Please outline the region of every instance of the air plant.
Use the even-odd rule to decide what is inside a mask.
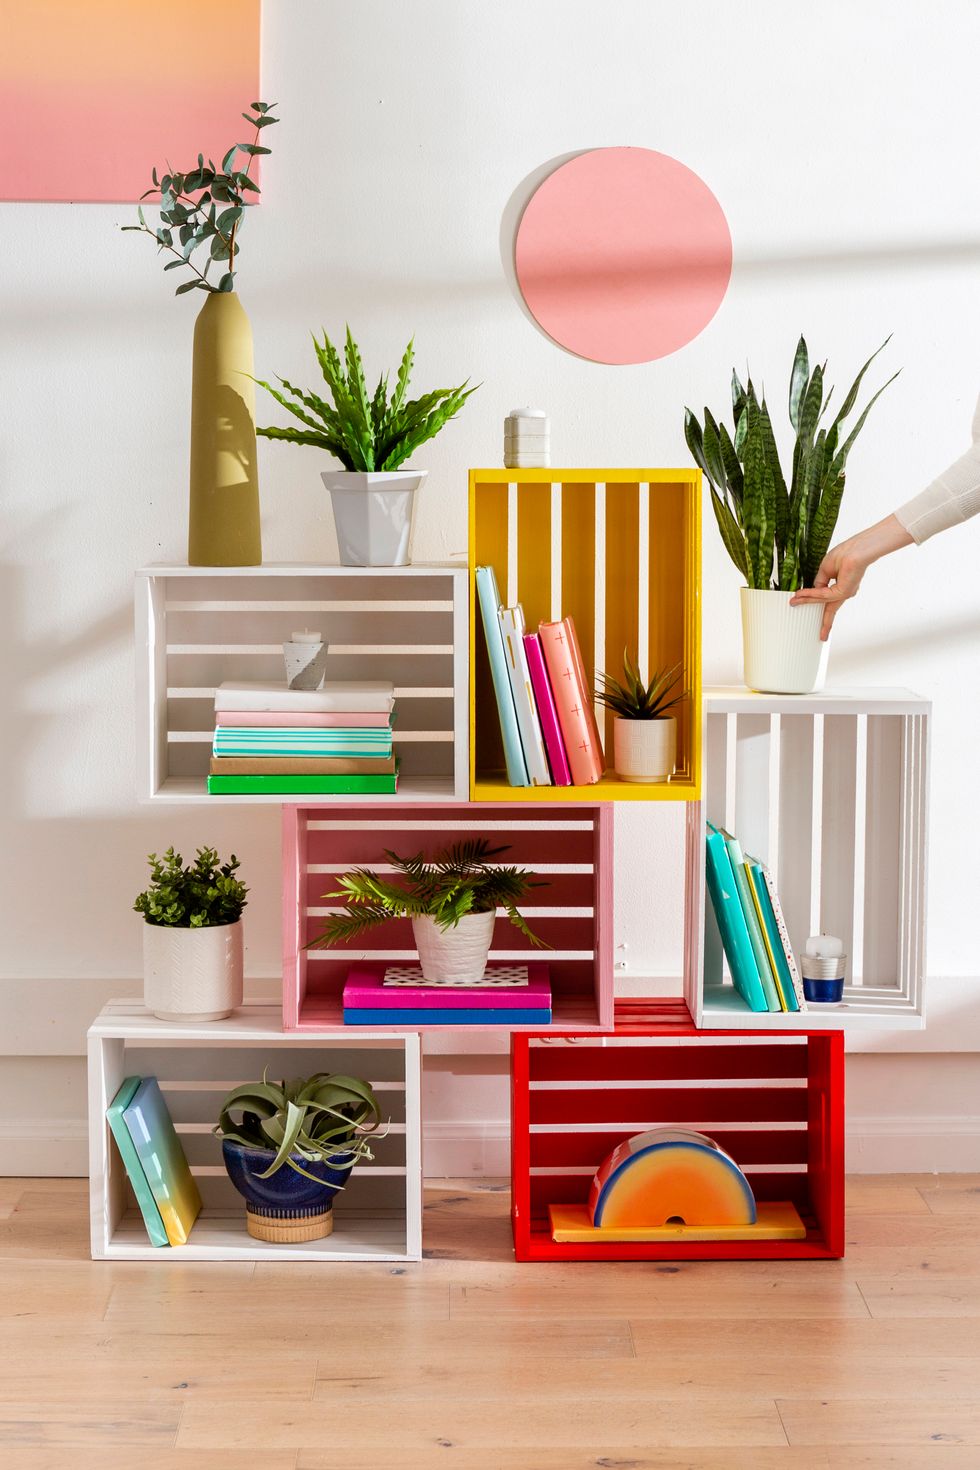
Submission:
[[[248,1148],[276,1152],[271,1165],[257,1177],[268,1178],[285,1166],[316,1182],[325,1183],[302,1167],[303,1163],[327,1163],[332,1169],[349,1172],[359,1161],[373,1159],[369,1140],[381,1124],[380,1108],[372,1087],[363,1080],[339,1074],[318,1073],[306,1078],[270,1084],[264,1072],[262,1081],[236,1086],[224,1099],[214,1135]]]
[[[620,682],[601,672],[597,673],[596,700],[619,718],[630,720],[657,720],[665,718],[669,710],[687,698],[687,690],[672,693],[681,677],[682,665],[678,664],[671,668],[654,671],[648,683],[644,681],[637,663],[633,661],[627,649],[623,652],[624,681]]]

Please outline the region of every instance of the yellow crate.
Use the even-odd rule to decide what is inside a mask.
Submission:
[[[701,792],[701,655],[700,644],[701,474],[697,469],[599,468],[547,468],[541,469],[472,469],[469,481],[470,652],[470,793],[474,801],[699,800]],[[475,566],[493,565],[504,604],[522,603],[529,631],[544,621],[572,615],[589,675],[599,668],[619,678],[624,647],[640,657],[643,671],[682,663],[689,698],[678,708],[677,770],[670,782],[646,785],[621,782],[609,772],[596,786],[511,787],[506,779],[497,713],[475,585]],[[599,706],[596,712],[608,764],[611,768],[612,716]]]

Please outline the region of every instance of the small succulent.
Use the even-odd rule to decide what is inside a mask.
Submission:
[[[148,858],[151,875],[150,887],[138,895],[133,905],[134,910],[143,914],[147,923],[166,927],[195,928],[229,924],[237,921],[246,905],[248,888],[235,875],[241,863],[233,853],[228,862],[221,863],[217,850],[205,847],[198,849],[194,865],[184,867],[182,856],[170,846],[162,858],[152,853]]]
[[[428,862],[422,853],[404,859],[387,849],[384,854],[402,877],[402,882],[392,881],[366,869],[356,869],[338,878],[339,888],[323,896],[345,900],[345,910],[327,917],[322,934],[312,941],[310,947],[324,947],[356,938],[365,931],[396,918],[431,917],[444,932],[456,926],[464,915],[491,912],[502,906],[510,922],[537,947],[549,947],[532,932],[516,906],[533,887],[544,886],[531,871],[495,865],[492,860],[508,850],[505,846],[492,848],[484,837],[457,842]]]
[[[596,700],[620,718],[631,720],[655,720],[664,718],[668,711],[686,698],[687,690],[671,695],[681,677],[682,665],[678,664],[672,668],[654,672],[649,682],[645,682],[628,651],[623,652],[624,681],[620,682],[601,672],[597,674]]]
[[[344,361],[324,331],[322,344],[313,333],[314,350],[332,399],[332,405],[313,393],[300,390],[281,377],[277,379],[285,394],[262,380],[255,380],[304,425],[305,429],[270,427],[256,429],[265,438],[322,448],[339,460],[346,470],[354,472],[391,471],[402,465],[421,444],[434,437],[456,414],[476,388],[468,388],[468,381],[454,388],[436,389],[417,399],[405,401],[414,359],[414,340],[408,344],[399,367],[395,389],[388,395],[388,374],[381,377],[373,395],[369,394],[360,351],[347,327]]]
[[[380,1108],[373,1089],[366,1081],[339,1074],[317,1073],[310,1077],[270,1084],[264,1072],[262,1081],[238,1085],[225,1097],[214,1135],[250,1148],[276,1151],[270,1167],[257,1177],[267,1178],[286,1166],[307,1178],[324,1183],[302,1167],[303,1161],[329,1163],[333,1169],[350,1171],[358,1161],[373,1159],[369,1140],[381,1124]]]

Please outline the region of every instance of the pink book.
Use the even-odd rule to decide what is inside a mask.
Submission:
[[[553,782],[557,786],[571,785],[572,780],[561,732],[553,693],[546,670],[539,636],[535,634],[524,634],[524,643],[532,687]]]
[[[559,622],[541,623],[539,629],[542,651],[557,711],[559,726],[574,785],[596,784],[604,772],[603,752],[595,719],[591,695],[572,617],[566,617]]]
[[[528,984],[513,987],[432,985],[384,985],[384,966],[379,964],[351,964],[343,993],[344,1008],[384,1008],[396,1010],[424,1008],[449,1009],[482,1007],[493,1009],[545,1009],[551,1006],[550,968],[547,962],[528,961]],[[495,967],[492,962],[487,969],[492,973]]]
[[[215,722],[217,726],[239,728],[248,727],[271,728],[275,727],[358,728],[373,728],[386,727],[391,722],[392,714],[385,712],[300,712],[278,711],[236,711],[216,711]]]

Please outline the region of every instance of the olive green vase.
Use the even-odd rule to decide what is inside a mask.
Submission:
[[[255,426],[252,334],[250,324],[237,293],[209,293],[197,319],[194,330],[188,563],[197,566],[241,566],[262,564]]]

